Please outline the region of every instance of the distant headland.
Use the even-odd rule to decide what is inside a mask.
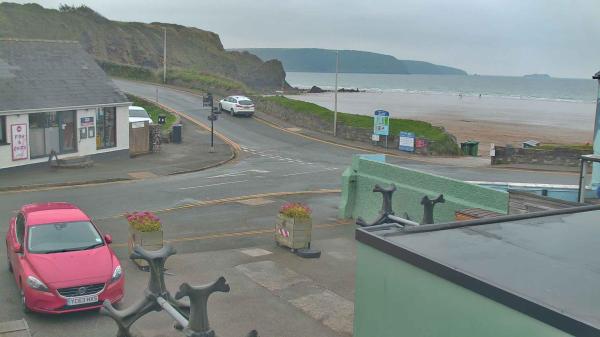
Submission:
[[[340,61],[339,66],[339,72],[344,73],[396,74],[420,74],[443,75],[468,75],[465,71],[460,69],[422,61],[400,60],[393,56],[371,52],[351,50],[339,50]],[[294,72],[336,73],[336,50],[309,48],[249,48],[244,50],[256,55],[263,61],[276,59],[282,62],[286,72]]]

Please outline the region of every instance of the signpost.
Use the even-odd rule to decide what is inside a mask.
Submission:
[[[380,136],[385,136],[385,145],[387,149],[387,143],[389,132],[389,112],[382,110],[376,110],[374,113],[374,130],[373,134]]]
[[[415,150],[415,134],[412,132],[406,132],[402,131],[399,135],[399,150],[407,152],[414,152]]]

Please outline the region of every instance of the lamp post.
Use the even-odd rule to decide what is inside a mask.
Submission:
[[[600,70],[592,78],[598,81],[598,88],[596,102],[596,109],[594,128],[593,143],[594,156],[600,156]],[[592,173],[592,188],[597,189],[600,184],[600,163],[594,163]]]
[[[166,31],[166,27],[163,27],[164,35],[163,55],[163,83],[167,84],[166,83],[166,71],[167,53],[167,40],[166,42],[167,36]]]
[[[337,131],[337,103],[338,87],[338,83],[339,63],[339,50],[336,50],[336,69],[335,82],[334,103],[334,119],[333,134],[335,138]]]

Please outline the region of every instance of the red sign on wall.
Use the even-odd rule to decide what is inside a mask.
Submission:
[[[11,124],[11,137],[12,159],[13,161],[22,160],[28,159],[28,147],[27,128],[27,124]]]

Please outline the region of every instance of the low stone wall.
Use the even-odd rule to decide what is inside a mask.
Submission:
[[[257,100],[257,109],[264,113],[268,114],[303,128],[312,130],[331,135],[333,135],[333,122],[324,120],[318,116],[313,114],[300,112],[287,108],[266,100]],[[385,137],[380,137],[380,142],[373,142],[371,137],[374,130],[370,129],[360,128],[338,124],[337,129],[337,137],[345,139],[367,143],[383,147],[386,147]],[[387,148],[392,149],[397,149],[399,140],[399,135],[389,135],[387,141]],[[448,153],[438,153],[433,150],[433,146],[434,142],[428,140],[429,146],[426,150],[415,152],[422,154],[437,154],[445,155]]]
[[[588,150],[579,150],[567,148],[558,148],[549,150],[545,149],[527,148],[528,149],[508,147],[495,146],[495,156],[491,157],[491,165],[512,164],[530,164],[539,165],[560,166],[575,167],[579,166],[579,159],[581,155],[592,153]]]

